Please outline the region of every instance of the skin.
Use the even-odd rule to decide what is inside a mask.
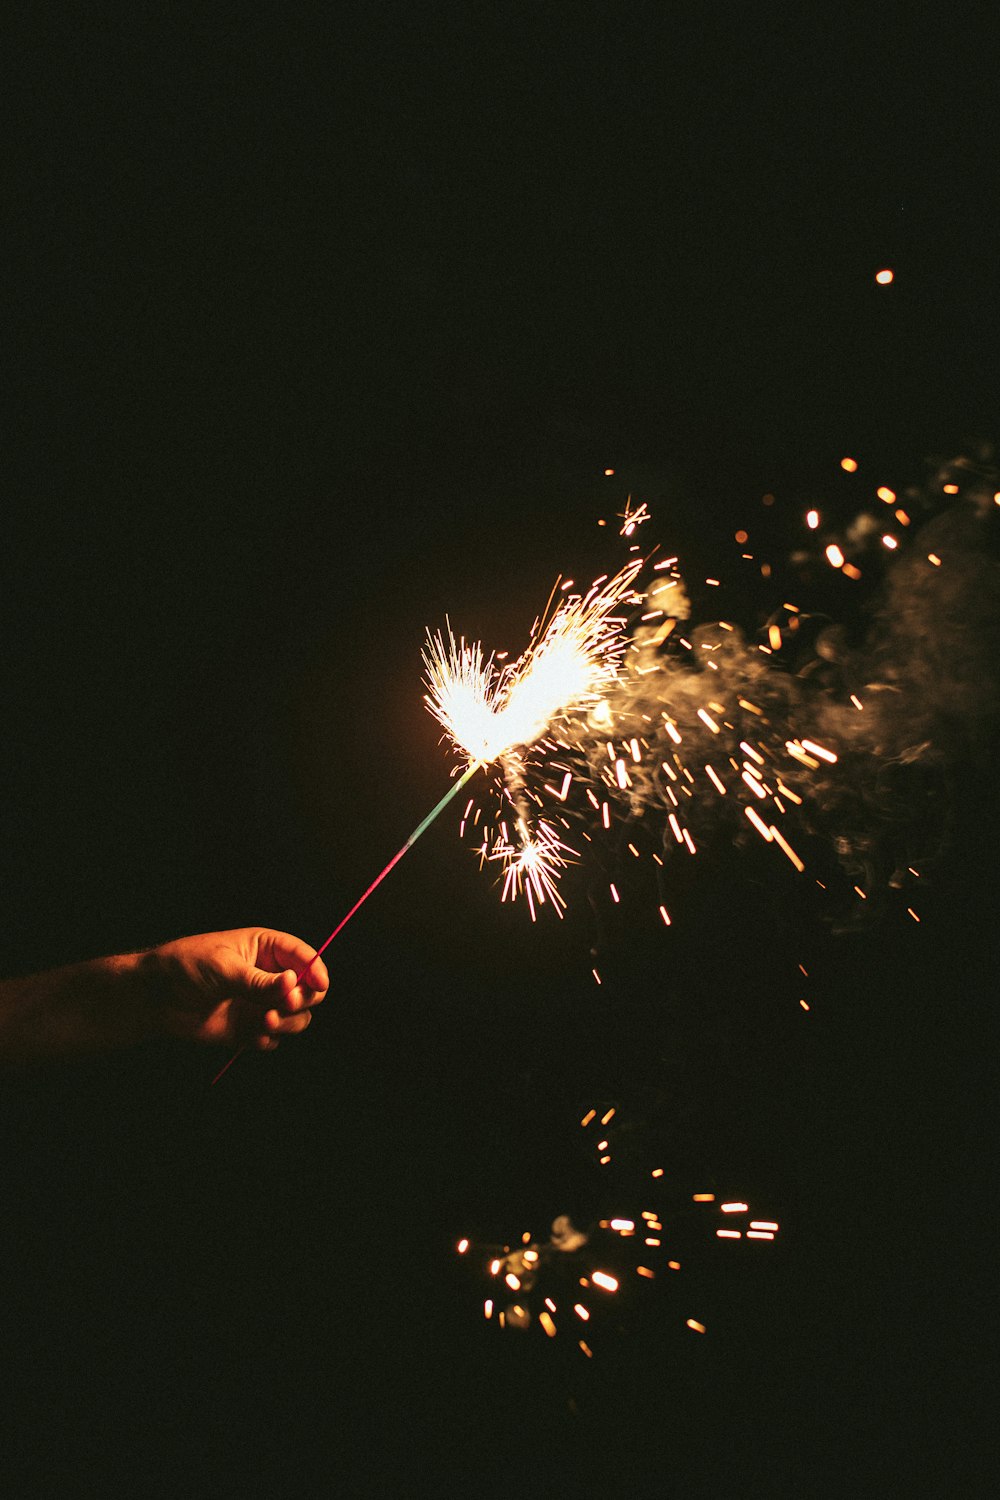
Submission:
[[[250,927],[180,938],[144,952],[92,960],[35,975],[0,982],[0,1060],[21,1061],[99,1051],[167,1037],[199,1043],[273,1050],[281,1039],[303,1032],[311,1022],[313,1007],[325,999],[329,986],[328,971],[314,949],[293,935],[267,928]]]

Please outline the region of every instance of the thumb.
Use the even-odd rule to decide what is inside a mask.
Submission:
[[[237,960],[228,967],[224,977],[224,984],[231,998],[248,1001],[266,1008],[273,1006],[283,1007],[296,982],[295,974],[290,969],[276,975]]]

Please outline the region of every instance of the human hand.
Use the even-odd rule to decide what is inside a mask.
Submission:
[[[329,988],[329,972],[313,948],[291,934],[254,927],[180,938],[150,951],[141,962],[151,975],[159,1003],[163,1028],[169,1035],[209,1043],[254,1046],[260,1050],[273,1050],[281,1037],[299,1033],[311,1023],[311,1008],[323,1000]]]

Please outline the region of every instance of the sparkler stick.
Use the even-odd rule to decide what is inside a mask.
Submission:
[[[330,945],[360,908],[402,858],[484,763],[479,760],[473,760],[462,774],[411,833],[403,845],[385,866],[337,925],[314,955],[296,975],[296,983],[300,982],[312,966]],[[211,1087],[219,1081],[247,1047],[245,1042],[225,1064],[212,1080]]]

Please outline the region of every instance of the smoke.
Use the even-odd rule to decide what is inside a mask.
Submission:
[[[654,859],[663,867],[725,836],[742,845],[764,838],[797,863],[821,847],[833,855],[870,916],[883,892],[906,884],[908,870],[927,867],[949,842],[954,788],[964,774],[978,775],[989,765],[998,724],[1000,640],[997,476],[984,465],[961,459],[933,471],[924,487],[907,491],[905,545],[884,546],[885,517],[864,511],[844,530],[842,555],[864,560],[866,575],[882,573],[875,593],[864,594],[863,617],[840,620],[787,605],[754,631],[722,619],[692,625],[685,583],[676,563],[647,590],[623,671],[614,691],[570,741],[585,767],[588,841],[599,842],[604,829],[635,854],[638,832],[653,836]],[[822,558],[799,555],[800,562],[829,567]]]

